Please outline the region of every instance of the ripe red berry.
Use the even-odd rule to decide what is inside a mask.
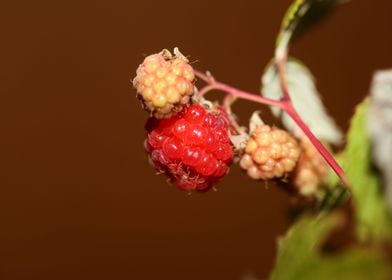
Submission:
[[[148,134],[145,146],[151,160],[153,167],[159,171],[164,173],[169,177],[170,181],[177,185],[180,189],[187,190],[205,191],[222,178],[228,172],[228,166],[231,162],[233,158],[233,152],[228,133],[229,126],[225,115],[220,112],[210,112],[200,105],[192,105],[178,114],[168,119],[160,120],[153,118],[149,120],[146,127]]]

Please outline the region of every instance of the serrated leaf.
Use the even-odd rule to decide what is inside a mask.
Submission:
[[[294,107],[304,121],[319,139],[334,144],[339,144],[342,138],[342,134],[331,117],[327,113],[316,87],[312,74],[305,66],[290,58],[286,65],[286,74],[288,87],[290,91],[290,96],[292,100]],[[282,92],[279,77],[276,68],[274,64],[270,64],[262,78],[262,94],[266,97],[279,100],[282,96]],[[291,118],[279,108],[270,107],[274,115],[282,118],[282,122],[286,129],[298,136],[302,136],[302,132]]]
[[[277,41],[277,48],[280,47],[286,48],[291,38],[292,38],[307,27],[312,24],[324,18],[333,8],[339,4],[347,2],[343,0],[295,0],[288,9],[283,19],[280,32]],[[281,44],[286,45],[281,47]]]
[[[392,276],[390,267],[383,257],[375,251],[368,249],[351,248],[343,251],[342,253],[331,255],[323,255],[320,251],[321,246],[332,229],[339,225],[341,217],[335,214],[321,217],[310,217],[304,218],[295,224],[281,241],[279,245],[279,249],[276,264],[270,276],[270,280],[290,280],[294,279],[309,280],[317,279],[318,280],[343,279],[348,280],[387,279]]]
[[[372,144],[372,153],[374,162],[381,172],[383,177],[383,183],[390,212],[392,215],[392,70],[386,71],[379,71],[374,74],[371,90],[371,98],[368,119],[368,129],[370,133]]]
[[[371,145],[366,124],[369,105],[369,99],[367,99],[357,107],[355,114],[352,119],[347,139],[347,145],[344,154],[343,166],[352,191],[357,219],[357,230],[358,236],[362,241],[369,240],[381,241],[392,237],[392,220],[387,210],[386,203],[382,196],[379,177],[372,166]]]

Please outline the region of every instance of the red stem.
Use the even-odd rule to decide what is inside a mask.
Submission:
[[[284,109],[284,105],[281,101],[263,97],[250,92],[247,92],[233,87],[220,82],[216,81],[211,77],[211,78],[202,73],[198,71],[195,71],[196,75],[203,80],[209,84],[201,89],[197,95],[198,99],[207,93],[212,90],[221,90],[230,94],[233,96],[244,99],[267,105],[275,106]]]
[[[243,91],[222,83],[215,81],[213,77],[208,76],[198,71],[195,71],[196,75],[207,83],[209,84],[199,92],[198,97],[201,97],[210,91],[215,89],[224,91],[233,96],[234,97],[247,100],[266,105],[269,105],[278,107],[285,111],[295,122],[309,139],[314,146],[319,152],[335,172],[348,189],[349,185],[347,181],[343,170],[334,158],[311,131],[296,111],[292,104],[285,76],[284,59],[278,63],[279,74],[282,75],[281,82],[283,96],[281,100],[276,100],[260,96],[249,92]]]
[[[277,64],[283,96],[281,100],[285,105],[283,109],[296,123],[327,162],[330,166],[335,172],[341,180],[346,187],[349,188],[349,185],[343,170],[326,148],[322,144],[309,128],[304,122],[295,109],[291,100],[288,85],[285,71],[286,61],[286,54],[282,53],[276,57]]]
[[[290,102],[285,101],[286,105],[284,108],[284,110],[296,123],[323,157],[338,176],[346,187],[349,187],[348,181],[346,179],[344,172],[340,166],[334,158],[318,139],[311,131],[308,126],[304,123],[302,119],[298,114]]]

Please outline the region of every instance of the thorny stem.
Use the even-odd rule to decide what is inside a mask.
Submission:
[[[319,152],[338,176],[346,187],[349,188],[349,185],[347,181],[343,170],[333,157],[312,132],[296,111],[291,101],[285,74],[285,58],[283,57],[277,63],[279,74],[281,78],[281,85],[283,93],[283,96],[281,100],[277,100],[266,98],[256,94],[240,90],[231,86],[222,83],[217,81],[212,77],[204,74],[198,71],[195,71],[196,76],[204,81],[208,84],[199,92],[197,97],[200,98],[208,92],[212,90],[222,90],[232,96],[231,100],[226,97],[224,102],[232,102],[238,98],[247,100],[266,105],[269,105],[278,107],[285,111],[295,122],[309,139],[314,146]],[[235,125],[239,126],[236,121]]]

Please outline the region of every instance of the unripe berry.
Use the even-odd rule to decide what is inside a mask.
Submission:
[[[159,171],[164,173],[169,177],[170,181],[177,185],[180,189],[187,190],[205,191],[222,178],[228,171],[228,167],[233,158],[233,152],[231,143],[229,138],[228,123],[226,116],[218,110],[215,112],[210,112],[200,105],[192,105],[178,114],[168,119],[160,120],[152,117],[148,122],[147,127],[148,137],[145,144],[146,151],[149,155],[153,167]]]
[[[303,137],[300,140],[301,149],[301,153],[293,178],[292,183],[301,195],[308,196],[314,195],[320,187],[327,175],[329,170],[328,165],[324,159],[321,155],[311,143],[307,138]]]
[[[185,106],[189,105],[191,98],[190,98],[194,91],[194,83],[195,77],[193,69],[190,65],[188,60],[176,48],[173,56],[168,50],[164,50],[160,53],[151,55],[145,58],[144,62],[138,67],[136,76],[132,82],[137,91],[138,96],[141,100],[144,108],[150,112],[157,119],[169,118],[182,110]]]
[[[252,178],[266,180],[282,177],[294,169],[299,156],[299,147],[295,139],[286,132],[286,131],[271,127],[263,124],[257,127],[250,137],[245,148],[245,152],[240,161],[240,166],[247,171],[248,175]]]

